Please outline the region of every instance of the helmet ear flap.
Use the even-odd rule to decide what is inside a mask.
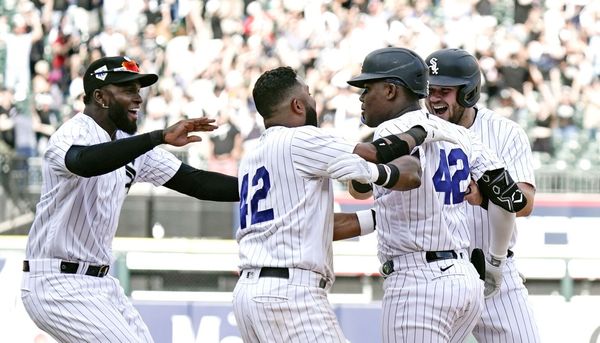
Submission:
[[[467,108],[472,107],[476,105],[478,101],[480,96],[480,92],[479,85],[468,84],[460,88],[457,95],[457,102],[463,107]]]
[[[468,83],[460,88],[457,95],[457,101],[461,106],[466,108],[475,106],[480,98],[481,83],[480,82],[480,75],[481,74],[477,73],[470,78]]]

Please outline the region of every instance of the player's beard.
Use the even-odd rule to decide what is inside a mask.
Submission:
[[[452,123],[457,125],[461,125],[461,121],[464,115],[465,109],[466,108],[461,106],[458,104],[454,104],[448,109],[449,113],[448,121]]]
[[[108,113],[109,118],[113,121],[118,129],[128,134],[134,134],[137,130],[137,122],[130,119],[128,109],[122,105],[118,103],[112,103],[114,104],[109,104]]]
[[[309,125],[313,126],[318,127],[318,121],[316,109],[308,104],[306,104],[306,114],[305,125]]]

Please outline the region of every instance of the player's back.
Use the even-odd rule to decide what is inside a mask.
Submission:
[[[332,257],[331,244],[333,233],[333,194],[331,182],[326,173],[327,163],[341,153],[350,153],[355,145],[332,136],[319,129],[309,126],[290,128],[276,126],[268,129],[263,133],[254,149],[246,153],[240,163],[238,174],[240,195],[240,227],[236,235],[240,246],[240,268],[269,266],[276,267],[292,267],[312,270],[333,277],[331,266]]]
[[[431,120],[433,124],[441,128],[457,140],[458,144],[443,141],[424,144],[417,149],[422,169],[422,178],[421,187],[408,191],[393,191],[380,187],[375,187],[374,194],[377,207],[377,223],[378,227],[380,259],[384,262],[394,256],[416,251],[433,251],[466,249],[469,245],[469,234],[466,221],[464,194],[469,184],[471,173],[477,180],[491,165],[502,166],[497,161],[474,135],[464,128],[447,122],[432,115],[428,116],[425,111],[413,111],[381,124],[376,130],[374,139],[392,134],[403,132],[426,120]]]
[[[531,148],[527,134],[516,122],[496,114],[485,107],[477,110],[477,115],[473,124],[469,129],[482,141],[485,146],[490,148],[506,166],[507,170],[515,182],[523,182],[528,183],[535,187],[535,178],[533,170]],[[490,229],[487,211],[479,206],[472,206],[467,203],[467,216],[470,230],[472,246],[481,248],[485,251],[488,251]],[[509,247],[514,245],[517,233],[515,228]]]

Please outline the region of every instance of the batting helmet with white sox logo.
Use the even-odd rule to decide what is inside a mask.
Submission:
[[[434,52],[428,56],[425,60],[429,69],[429,81],[431,86],[459,86],[459,90],[457,96],[457,102],[464,107],[473,107],[479,101],[481,86],[481,72],[476,58],[464,50],[460,49],[442,49]]]

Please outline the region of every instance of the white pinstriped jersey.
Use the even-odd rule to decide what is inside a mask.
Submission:
[[[374,186],[374,194],[377,218],[378,248],[380,261],[385,262],[393,257],[416,251],[460,250],[469,247],[469,234],[465,219],[464,194],[472,177],[477,180],[485,171],[503,167],[502,163],[486,148],[478,138],[465,128],[449,123],[433,115],[429,115],[430,119],[436,121],[458,141],[458,145],[447,142],[436,142],[421,145],[418,149],[422,170],[422,183],[419,188],[408,191],[392,191],[379,186]],[[374,134],[374,139],[403,132],[420,123],[427,114],[423,109],[407,113],[379,125]]]
[[[30,231],[26,251],[26,259],[54,258],[72,261],[84,261],[93,264],[110,264],[112,260],[112,241],[116,232],[121,208],[130,186],[136,182],[149,182],[156,186],[162,185],[174,175],[181,165],[181,161],[164,149],[156,148],[140,156],[127,165],[104,175],[87,178],[73,174],[65,167],[65,154],[72,145],[88,146],[112,141],[107,132],[103,129],[89,116],[79,113],[62,125],[51,137],[43,158],[43,181],[40,200],[36,208],[36,216]],[[117,130],[117,139],[129,137],[126,133]]]
[[[515,182],[521,182],[528,183],[535,187],[535,179],[532,161],[532,154],[528,137],[524,130],[516,122],[498,115],[486,108],[478,109],[473,125],[469,129],[477,135],[485,145],[491,149],[504,162],[507,170]],[[479,206],[472,206],[467,203],[467,214],[469,226],[471,233],[471,247],[480,247],[487,253],[489,247],[490,227],[487,211]],[[509,248],[513,247],[516,241],[517,232],[515,227],[510,243]]]
[[[332,265],[333,215],[333,195],[332,184],[326,171],[328,162],[343,153],[352,153],[356,144],[331,135],[320,129],[310,126],[291,128],[276,126],[268,129],[262,134],[255,149],[245,154],[240,163],[238,174],[240,194],[240,227],[236,234],[240,249],[240,269],[263,267],[283,267],[311,270],[334,280]]]

